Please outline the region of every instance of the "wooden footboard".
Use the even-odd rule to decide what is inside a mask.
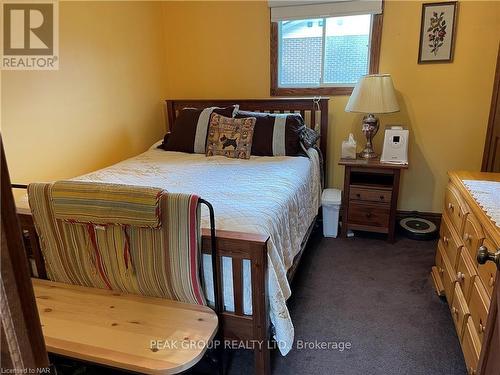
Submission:
[[[216,231],[218,259],[217,263],[219,282],[218,294],[223,302],[221,257],[229,257],[232,261],[232,276],[233,286],[234,312],[224,311],[222,315],[222,329],[224,338],[228,340],[240,340],[247,347],[254,350],[255,356],[255,374],[270,374],[269,316],[267,300],[267,281],[266,277],[267,263],[267,236],[220,230]],[[243,315],[243,263],[244,259],[250,260],[252,300],[252,315]],[[203,229],[202,253],[211,253],[209,230]]]
[[[270,374],[269,316],[267,300],[267,281],[266,277],[267,263],[267,246],[268,236],[220,230],[216,231],[217,241],[218,260],[217,264],[219,281],[219,288],[217,292],[221,301],[223,301],[221,264],[221,257],[228,257],[232,259],[234,312],[223,311],[221,324],[224,340],[240,340],[247,348],[255,350],[255,374]],[[33,276],[43,279],[47,278],[43,258],[31,213],[25,210],[19,210],[18,214],[25,239],[29,258],[33,260]],[[243,315],[243,263],[245,259],[250,260],[252,296],[252,315]],[[209,229],[203,229],[202,238],[202,252],[210,255],[211,251],[210,243],[211,241]]]

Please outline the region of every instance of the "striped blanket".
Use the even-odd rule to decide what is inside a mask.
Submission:
[[[54,183],[35,183],[28,186],[28,198],[39,237],[49,280],[90,287],[105,288],[122,292],[170,299],[189,303],[206,304],[199,276],[201,235],[200,224],[199,198],[195,195],[169,193],[159,188],[77,181],[62,181]]]

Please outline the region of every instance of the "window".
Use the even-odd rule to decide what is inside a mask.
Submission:
[[[336,17],[303,19],[295,20],[283,20],[272,23],[271,36],[271,95],[349,95],[353,87],[362,75],[378,72],[379,47],[380,43],[382,15],[363,14]]]

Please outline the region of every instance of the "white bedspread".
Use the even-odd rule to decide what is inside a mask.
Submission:
[[[319,207],[321,190],[319,160],[316,150],[309,151],[309,157],[252,157],[248,160],[231,159],[221,156],[207,157],[201,154],[190,154],[151,149],[142,154],[109,167],[77,178],[78,180],[107,182],[161,187],[171,192],[194,193],[211,202],[214,207],[217,229],[269,235],[268,248],[268,284],[271,321],[275,328],[275,336],[282,354],[286,355],[291,348],[294,338],[294,330],[286,304],[291,292],[286,273],[300,249],[301,242]],[[224,297],[226,309],[233,311],[232,276],[229,259],[224,259],[223,266]],[[249,263],[244,263],[244,309],[246,314],[251,313],[251,297]],[[214,298],[211,286],[211,267],[205,266],[205,279],[207,283],[209,300]],[[202,227],[209,227],[208,212],[205,208],[203,212]],[[203,261],[208,266],[208,260],[206,255]]]

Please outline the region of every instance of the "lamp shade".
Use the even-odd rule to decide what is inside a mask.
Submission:
[[[345,109],[348,112],[357,112],[373,114],[398,112],[400,109],[396,97],[393,82],[391,76],[388,74],[377,74],[373,75],[367,75],[362,77],[353,90]]]

